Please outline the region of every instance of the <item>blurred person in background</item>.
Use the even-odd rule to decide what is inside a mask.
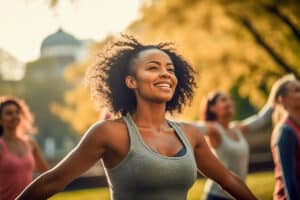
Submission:
[[[275,183],[275,187],[273,197],[274,200],[281,200],[285,199],[292,200],[300,199],[300,81],[291,75],[287,75],[280,80],[280,86],[277,90],[275,96],[276,107],[275,112],[276,115],[274,119],[275,125],[271,139],[271,147],[275,169],[274,167]]]
[[[202,111],[203,121],[196,123],[198,127],[205,136],[205,138],[214,154],[224,165],[228,169],[239,175],[244,182],[248,173],[249,157],[249,146],[247,141],[244,136],[245,134],[258,132],[264,129],[267,125],[271,125],[272,115],[274,108],[274,93],[279,84],[274,84],[269,95],[267,102],[259,113],[239,122],[231,122],[233,116],[235,111],[233,99],[228,94],[219,91],[211,92],[204,101]],[[224,200],[233,199],[232,196],[222,189],[217,183],[210,179],[208,179],[205,184],[203,198],[207,200]]]
[[[32,180],[33,172],[36,170],[41,173],[47,170],[48,168],[47,162],[42,157],[38,144],[31,139],[29,134],[35,132],[34,119],[27,106],[24,101],[13,97],[0,96],[0,101],[0,200],[13,200]]]

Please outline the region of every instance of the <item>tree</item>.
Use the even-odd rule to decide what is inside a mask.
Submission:
[[[234,86],[238,84],[238,94],[244,98],[249,98],[252,104],[259,107],[263,105],[271,85],[276,79],[284,74],[293,72],[298,78],[300,75],[300,60],[298,54],[300,47],[299,32],[300,6],[298,1],[286,1],[283,3],[274,0],[262,1],[240,1],[204,0],[200,1],[194,0],[185,1],[175,0],[166,0],[162,1],[153,1],[153,3],[142,8],[142,17],[129,27],[129,32],[139,36],[147,41],[154,40],[159,41],[163,40],[174,41],[178,46],[180,51],[192,64],[200,73],[199,86],[192,109],[187,109],[187,114],[195,117],[201,96],[205,95],[209,91],[216,89],[220,89],[229,92]]]
[[[248,107],[238,112],[237,118],[245,117],[255,111],[249,107],[249,102],[256,107],[260,107],[264,104],[270,88],[273,82],[284,74],[292,72],[299,78],[300,70],[300,59],[298,55],[300,48],[299,30],[300,18],[300,2],[289,0],[283,2],[272,0],[253,1],[249,0],[242,1],[234,0],[229,1],[221,0],[185,0],[152,0],[150,4],[145,4],[141,9],[141,17],[130,25],[125,32],[133,35],[143,42],[148,43],[167,41],[171,41],[175,43],[179,52],[186,58],[199,73],[198,85],[192,105],[186,108],[183,114],[177,117],[189,119],[199,119],[200,100],[209,92],[217,89],[231,93],[238,104],[238,108]],[[63,114],[63,118],[73,124],[84,116],[81,112],[77,111],[86,109],[89,113],[91,109],[84,99],[77,97],[81,94],[86,96],[86,92],[79,88],[75,88],[66,94],[66,104],[62,104],[60,110],[69,106],[67,114]],[[78,65],[70,66],[67,73],[74,73],[82,77],[87,66],[91,63],[90,59]],[[86,117],[87,121],[78,129],[82,130],[99,118],[97,114],[90,118]],[[105,41],[101,41],[94,49],[93,53],[101,50]]]
[[[102,112],[106,112],[106,108],[100,107],[96,107],[94,103],[91,101],[92,99],[89,93],[89,89],[84,86],[84,78],[85,72],[89,66],[94,64],[95,56],[103,47],[107,42],[113,39],[112,35],[108,37],[102,41],[98,43],[93,44],[89,49],[89,57],[85,60],[79,63],[75,63],[66,68],[64,75],[65,79],[68,83],[68,84],[74,86],[64,94],[64,102],[62,103],[57,102],[52,104],[51,109],[54,113],[62,119],[70,124],[74,129],[77,134],[82,134],[93,123],[99,120],[103,117],[101,116]]]

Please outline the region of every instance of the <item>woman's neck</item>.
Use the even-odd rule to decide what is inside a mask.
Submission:
[[[15,139],[19,138],[17,132],[17,130],[16,129],[12,129],[4,128],[3,135],[4,136],[2,136],[4,140],[9,141],[15,140]]]
[[[229,129],[229,127],[230,119],[226,117],[225,119],[225,117],[221,118],[223,117],[219,118],[218,117],[217,122],[220,123],[225,129]]]
[[[137,106],[136,112],[133,113],[132,116],[133,119],[137,125],[137,126],[142,127],[151,127],[160,130],[162,127],[163,126],[167,124],[165,118],[165,104],[143,104],[139,106]]]
[[[297,110],[289,112],[288,116],[298,125],[300,126],[300,112],[296,112],[298,111]]]

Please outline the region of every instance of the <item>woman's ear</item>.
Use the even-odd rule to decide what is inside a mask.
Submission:
[[[127,75],[125,79],[125,83],[128,88],[131,89],[136,89],[136,81],[134,77],[130,75]]]
[[[277,100],[280,105],[285,109],[286,109],[287,104],[286,100],[287,99],[281,96],[279,96]]]
[[[279,104],[283,105],[284,101],[283,97],[282,96],[278,96],[277,100]]]
[[[211,105],[213,106],[210,106],[209,110],[214,113],[216,113],[216,108],[217,110],[216,105]]]

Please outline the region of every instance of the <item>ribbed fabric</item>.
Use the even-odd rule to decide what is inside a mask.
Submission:
[[[18,156],[10,152],[6,145],[4,141],[0,137],[0,145],[2,151],[0,155],[0,200],[13,200],[32,180],[32,175],[35,165],[33,156],[30,148],[28,143],[27,147],[27,151],[22,157],[18,157]]]
[[[129,114],[123,118],[127,126],[130,140],[130,146],[129,151],[126,156],[118,165],[111,169],[105,168],[105,172],[108,179],[112,200],[185,200],[189,189],[193,184],[197,176],[197,169],[193,152],[188,141],[177,125],[174,122],[168,121],[169,125],[174,129],[178,137],[183,144],[186,150],[185,155],[170,157],[161,155],[153,150],[145,144],[137,128]]]
[[[226,168],[238,175],[239,175],[242,180],[245,180],[248,172],[249,152],[249,146],[242,134],[238,129],[233,129],[239,140],[236,141],[230,138],[227,134],[225,129],[218,123],[216,123],[216,128],[218,129],[221,139],[221,143],[219,147],[215,149],[214,148],[210,149],[223,164]],[[204,191],[205,195],[212,194],[221,197],[232,199],[232,197],[226,192],[216,183],[212,180],[208,179],[205,184]]]

